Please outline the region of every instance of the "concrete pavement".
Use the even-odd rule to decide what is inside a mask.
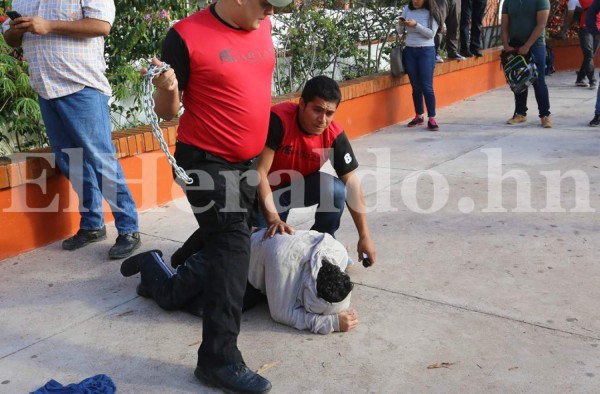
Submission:
[[[574,86],[575,74],[567,72],[548,77],[554,129],[541,129],[531,89],[529,122],[515,127],[503,124],[513,111],[512,96],[508,88],[498,89],[437,111],[441,130],[435,134],[423,128],[408,129],[402,123],[353,141],[368,204],[370,228],[378,248],[378,264],[366,270],[359,263],[349,270],[356,287],[352,299],[362,323],[351,333],[322,336],[300,331],[272,322],[265,304],[244,314],[239,344],[248,365],[272,381],[274,393],[481,393],[600,393],[600,264],[600,223],[597,211],[600,207],[600,129],[586,126],[592,116],[597,91]],[[183,312],[165,312],[150,301],[136,296],[137,277],[124,279],[119,273],[120,261],[107,260],[109,240],[72,252],[62,251],[59,242],[0,262],[0,393],[27,393],[53,378],[66,385],[100,373],[110,375],[120,393],[211,393],[192,376],[202,328],[201,319]],[[185,200],[178,200],[140,214],[143,244],[140,251],[159,248],[169,257],[196,227]],[[346,212],[337,236],[354,257],[357,238],[350,216]],[[307,211],[289,217],[298,229],[310,228]],[[110,241],[117,237],[113,225],[108,225]],[[559,188],[557,180],[566,175]]]

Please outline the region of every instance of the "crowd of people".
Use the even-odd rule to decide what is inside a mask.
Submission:
[[[103,197],[111,208],[119,234],[108,257],[123,260],[120,271],[124,276],[141,275],[136,292],[168,310],[184,309],[202,317],[202,338],[194,374],[203,384],[234,393],[267,393],[272,383],[248,368],[237,345],[242,312],[266,298],[274,321],[321,334],[351,331],[359,322],[357,313],[349,307],[353,285],[345,269],[354,261],[335,237],[346,205],[358,233],[357,260],[367,266],[377,261],[375,244],[369,232],[363,193],[356,172],[358,163],[347,135],[334,118],[342,97],[337,81],[321,75],[306,82],[298,102],[271,106],[271,84],[275,61],[270,19],[275,7],[284,7],[292,0],[219,0],[175,24],[166,34],[160,57],[151,59],[153,65],[171,64],[171,68],[153,78],[155,113],[166,121],[178,115],[181,104],[185,110],[179,120],[175,159],[194,182],[183,187],[199,227],[170,259],[175,272],[167,266],[159,249],[131,255],[141,245],[136,208],[111,144],[108,100],[112,91],[105,76],[104,37],[109,34],[115,15],[114,1],[66,1],[14,0],[11,7],[22,14],[4,23],[4,37],[9,46],[22,46],[58,167],[69,178],[80,200],[80,231],[63,242],[63,249],[74,250],[106,238],[102,207]],[[407,35],[402,58],[411,83],[415,115],[407,127],[424,126],[426,109],[428,130],[438,130],[432,72],[439,57],[440,33],[445,28],[445,48],[451,60],[481,55],[482,24],[486,0],[411,0],[403,10],[398,25]],[[544,80],[545,52],[544,31],[550,8],[549,0],[503,0],[501,29],[503,50],[534,55],[540,74],[533,86],[542,127],[552,127],[548,90]],[[589,28],[580,34],[584,59],[575,84],[582,85],[585,77],[594,86],[593,57],[597,49],[598,19],[600,0],[580,0],[589,14],[580,18]],[[317,205],[312,230],[298,231],[286,221],[291,209]],[[508,124],[518,124],[527,120],[527,90],[515,95],[515,110]],[[337,176],[320,171],[326,161],[330,160]],[[596,102],[596,115],[590,125],[600,125],[600,103]]]

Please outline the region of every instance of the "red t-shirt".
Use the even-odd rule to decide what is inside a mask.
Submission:
[[[302,131],[297,120],[298,104],[286,102],[271,107],[271,118],[266,145],[275,151],[273,162],[269,171],[269,178],[274,189],[287,185],[292,181],[302,176],[309,175],[318,171],[329,158],[334,168],[338,176],[345,175],[358,167],[358,163],[355,157],[349,141],[341,126],[334,121],[319,135],[312,135]],[[275,183],[276,177],[279,181],[279,176],[282,181]],[[290,175],[289,170],[296,171]]]
[[[182,90],[184,111],[179,121],[178,141],[198,147],[212,154],[233,162],[245,161],[258,155],[264,147],[268,128],[271,97],[272,75],[275,63],[275,55],[271,34],[271,24],[268,18],[261,22],[259,29],[250,31],[232,27],[217,16],[213,5],[182,20],[174,25],[163,45],[163,60],[173,66]]]

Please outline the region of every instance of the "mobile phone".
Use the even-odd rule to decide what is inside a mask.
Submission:
[[[12,20],[14,20],[18,18],[22,17],[20,13],[10,10],[12,11],[6,11],[6,15]]]
[[[365,253],[363,253],[363,256],[362,263],[365,268],[370,267],[372,264],[367,254]]]

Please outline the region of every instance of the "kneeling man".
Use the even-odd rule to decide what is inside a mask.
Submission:
[[[265,229],[251,235],[251,256],[243,310],[249,309],[266,295],[271,316],[276,321],[298,329],[323,334],[339,331],[345,332],[355,328],[359,321],[356,312],[350,309],[350,296],[353,285],[345,271],[348,261],[348,255],[344,246],[328,234],[311,231],[297,231],[293,234],[278,234],[263,241]],[[154,250],[136,255],[124,261],[120,271],[125,277],[141,272],[141,281],[137,289],[138,295],[153,298],[162,309],[171,310],[185,309],[197,315],[202,315],[204,283],[200,282],[193,285],[189,284],[189,272],[195,272],[197,277],[204,277],[208,266],[202,259],[202,254],[193,254],[173,273],[166,265],[159,250]],[[166,291],[165,287],[179,284],[179,291]]]

